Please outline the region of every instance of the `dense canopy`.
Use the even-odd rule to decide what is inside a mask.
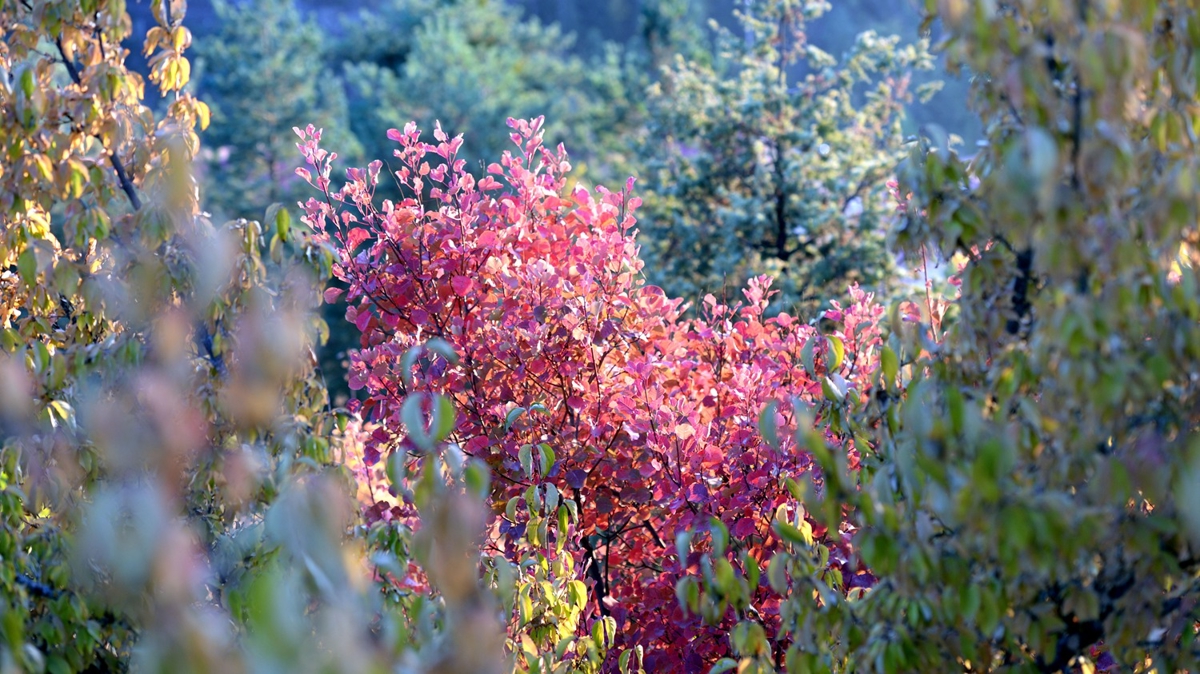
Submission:
[[[189,5],[182,0],[0,0],[0,671],[584,673],[691,672],[1200,672],[1200,358],[1199,7],[1188,0],[933,1],[878,20],[907,33],[884,37],[865,22],[874,3],[748,0],[726,14],[700,2],[645,0],[635,18],[611,2],[589,32],[572,2],[555,5],[580,36],[494,0],[392,0],[366,13],[273,0]],[[927,105],[970,108],[972,127],[954,109],[931,121]],[[638,28],[616,43],[606,21]]]

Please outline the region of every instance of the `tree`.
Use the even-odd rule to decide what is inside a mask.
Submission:
[[[206,173],[208,203],[223,216],[243,217],[261,213],[273,203],[296,201],[296,187],[289,160],[295,148],[290,128],[313,121],[337,130],[339,146],[347,159],[361,151],[351,133],[345,94],[340,79],[326,69],[324,38],[319,26],[302,19],[292,0],[255,0],[240,6],[218,1],[216,8],[221,30],[199,46],[202,94],[213,104],[213,123],[204,138],[212,147]]]
[[[892,269],[883,227],[890,213],[884,184],[903,154],[901,122],[911,71],[931,68],[932,59],[923,43],[900,47],[898,40],[864,32],[840,62],[809,43],[805,27],[825,10],[825,3],[787,2],[752,2],[739,16],[744,36],[721,29],[711,64],[678,58],[650,91],[651,124],[647,135],[647,206],[641,229],[649,279],[672,294],[695,300],[763,273],[773,275],[780,292],[775,309],[809,312],[828,299],[843,297],[850,283],[885,289]]]
[[[870,582],[853,590],[823,569],[820,543],[801,539],[771,562],[771,585],[787,597],[783,613],[789,671],[1195,671],[1200,665],[1196,636],[1197,559],[1198,351],[1196,129],[1197,35],[1192,2],[1095,2],[1066,0],[1039,4],[938,2],[936,16],[948,30],[944,48],[951,63],[975,73],[974,98],[989,139],[974,158],[960,157],[939,138],[925,138],[902,173],[903,247],[958,257],[961,295],[930,300],[907,320],[895,313],[875,392],[850,417],[818,419],[867,437],[858,473],[838,470],[831,452],[819,454],[825,485],[808,493],[809,513],[826,527],[843,527]],[[742,671],[771,671],[772,664],[745,650]]]
[[[496,475],[490,494],[494,515],[484,549],[513,558],[531,546],[548,561],[568,554],[573,562],[550,574],[560,583],[588,582],[587,611],[577,623],[581,636],[614,619],[620,646],[643,649],[648,671],[696,671],[729,652],[717,630],[678,609],[675,584],[708,549],[733,558],[711,568],[719,575],[756,574],[781,540],[769,529],[776,510],[792,500],[789,484],[806,476],[813,462],[786,434],[764,440],[757,429],[764,401],[777,400],[768,416],[790,426],[802,406],[858,395],[874,372],[879,308],[866,293],[852,288],[853,303],[826,314],[827,334],[783,314],[767,319],[771,280],[752,279],[741,305],[726,305],[709,296],[698,319],[682,318],[681,302],[642,282],[633,231],[638,200],[625,190],[567,188],[568,157],[543,145],[543,119],[510,121],[516,148],[477,179],[457,155],[463,142],[435,126],[433,143],[423,142],[415,123],[389,132],[400,164],[395,175],[408,199],[378,200],[382,161],[349,171],[345,184],[334,184],[328,152],[311,126],[301,134],[306,165],[297,172],[320,193],[307,201],[305,218],[318,240],[338,250],[333,275],[344,284],[326,291],[327,302],[346,295],[347,317],[361,332],[361,349],[351,355],[350,387],[366,394],[358,412],[373,428],[361,449],[364,466],[385,465],[404,499],[366,495],[374,518],[412,521],[408,495],[421,487],[403,478],[437,440],[446,439]],[[524,594],[516,627],[558,623]],[[751,587],[745,597],[762,603],[761,619],[774,630],[777,601]],[[733,597],[706,603],[705,616],[721,621]],[[579,648],[580,642],[537,639],[537,648]]]
[[[346,49],[358,61],[346,66],[346,79],[352,96],[353,130],[361,138],[370,140],[369,157],[390,157],[390,149],[383,140],[387,131],[414,119],[429,128],[439,120],[449,133],[465,135],[462,157],[473,165],[499,155],[509,144],[502,122],[509,117],[529,118],[542,113],[547,117],[547,132],[556,143],[569,137],[588,150],[585,160],[597,179],[607,176],[608,165],[624,155],[637,91],[634,76],[615,47],[597,58],[585,60],[570,53],[574,37],[535,19],[522,19],[520,11],[498,0],[391,0],[377,13],[364,13],[349,26],[354,46],[369,43],[375,47]],[[360,40],[359,26],[389,27],[386,39]]]

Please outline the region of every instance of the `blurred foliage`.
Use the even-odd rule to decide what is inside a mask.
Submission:
[[[861,470],[851,473],[820,435],[807,438],[824,479],[796,489],[810,519],[776,525],[792,549],[772,559],[765,576],[784,597],[785,636],[768,644],[747,620],[730,634],[741,658],[722,665],[740,671],[774,671],[782,658],[789,671],[1180,672],[1200,669],[1198,519],[1200,304],[1198,269],[1197,98],[1200,32],[1195,3],[1067,0],[1004,4],[947,0],[928,5],[948,31],[942,47],[952,65],[975,72],[973,99],[989,141],[973,158],[961,157],[939,136],[924,137],[905,166],[899,188],[904,216],[897,239],[911,257],[924,253],[955,259],[961,296],[929,297],[892,314],[890,342],[881,355],[881,376],[871,397],[813,410],[818,422],[854,435],[863,452]],[[812,535],[812,522],[853,541],[854,578],[832,573],[826,561],[844,552]],[[721,582],[706,582],[705,592],[729,593]]]
[[[288,210],[272,206],[263,223],[240,219],[216,226],[202,215],[193,165],[209,108],[186,92],[190,71],[184,1],[155,3],[155,25],[142,37],[166,110],[158,116],[142,105],[144,81],[123,65],[130,22],[121,1],[0,4],[0,144],[8,160],[0,165],[0,381],[0,672],[140,671],[183,672],[500,672],[506,669],[500,608],[478,575],[477,546],[485,510],[454,469],[430,454],[422,469],[424,490],[412,501],[426,524],[419,536],[399,526],[364,527],[351,497],[353,476],[343,454],[359,428],[344,410],[333,410],[315,373],[313,351],[326,328],[313,312],[332,264],[329,252],[292,224]],[[366,560],[368,550],[433,569],[432,587],[400,594],[385,592],[384,578]]]
[[[310,123],[330,128],[330,134],[340,134],[340,146],[350,159],[360,151],[350,129],[347,102],[341,81],[325,63],[325,37],[318,25],[302,19],[292,0],[258,0],[236,5],[220,0],[215,4],[221,30],[198,45],[202,94],[212,107],[212,124],[204,136],[206,144],[205,205],[222,217],[251,217],[276,202],[296,203],[301,193],[291,171],[296,137],[290,129]]]
[[[710,64],[678,58],[649,91],[651,115],[645,152],[648,195],[641,225],[648,278],[672,295],[697,300],[707,293],[722,295],[760,274],[775,275],[780,293],[774,307],[807,315],[823,302],[844,296],[851,282],[874,288],[884,286],[892,268],[883,225],[891,212],[884,183],[904,153],[900,123],[912,71],[930,69],[933,62],[924,42],[901,47],[898,40],[864,32],[840,61],[808,42],[809,24],[829,8],[825,2],[770,1],[749,2],[741,14],[742,36],[718,27],[718,45]]]

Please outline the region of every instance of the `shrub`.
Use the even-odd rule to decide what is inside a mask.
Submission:
[[[565,553],[588,581],[591,595],[585,622],[615,617],[623,646],[643,646],[650,671],[693,671],[728,651],[718,632],[680,610],[675,597],[676,579],[708,550],[730,557],[716,572],[753,574],[779,543],[770,523],[792,500],[787,484],[811,472],[811,457],[785,433],[772,445],[759,436],[760,413],[768,400],[784,425],[792,423],[800,407],[817,403],[838,407],[862,395],[876,364],[878,307],[866,293],[852,289],[853,305],[826,312],[823,331],[784,315],[766,319],[770,279],[753,279],[741,305],[727,306],[709,296],[695,319],[683,319],[681,303],[640,280],[630,180],[622,191],[566,189],[566,152],[543,147],[541,120],[511,122],[516,149],[476,179],[457,156],[461,141],[434,127],[434,143],[423,142],[415,125],[391,132],[405,199],[375,203],[382,162],[349,171],[345,185],[332,185],[331,154],[319,146],[320,130],[297,130],[308,166],[297,171],[322,194],[304,205],[315,239],[338,250],[333,275],[346,286],[325,291],[330,302],[346,293],[348,319],[362,331],[361,349],[351,357],[350,386],[367,394],[358,412],[375,425],[363,448],[365,465],[383,462],[400,476],[432,432],[446,437],[491,469],[494,517],[485,547],[512,557],[525,545],[544,550],[548,559]],[[407,499],[368,504],[373,517],[406,521],[414,514]],[[768,630],[778,625],[777,600],[758,587],[749,590]],[[844,436],[844,454],[852,467],[858,459],[854,441]],[[676,537],[699,525],[705,531],[692,539]],[[728,603],[723,599],[708,612],[721,618]],[[423,409],[433,418],[423,427]]]

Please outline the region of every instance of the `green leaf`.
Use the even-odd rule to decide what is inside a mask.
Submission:
[[[591,633],[593,639],[598,646],[605,648],[611,644],[612,639],[615,635],[615,620],[611,617],[606,617],[601,620],[596,621],[593,626]]]
[[[528,478],[533,476],[532,445],[526,444],[520,447],[518,454],[519,461],[523,471]]]
[[[441,338],[432,338],[425,343],[425,348],[439,355],[451,364],[457,364],[459,360],[459,356],[453,345]]]
[[[277,234],[281,240],[287,240],[290,233],[291,221],[291,217],[289,211],[285,208],[281,208],[275,213],[274,223]]]
[[[675,542],[677,555],[681,564],[685,563],[691,547],[692,532],[684,528],[677,533]]]
[[[968,624],[973,623],[980,609],[982,600],[979,586],[974,583],[969,583],[960,595],[961,604],[960,609],[961,614]]]
[[[728,530],[722,521],[713,516],[710,520],[710,531],[712,539],[712,551],[715,556],[723,555],[727,547],[729,539],[729,534]]]
[[[470,459],[467,463],[463,475],[463,479],[469,490],[480,497],[486,497],[490,489],[490,471],[486,463],[477,459]]]
[[[543,477],[547,476],[552,468],[556,460],[555,453],[548,443],[542,443],[538,445],[539,455],[539,471]]]
[[[811,376],[815,376],[814,351],[815,338],[810,338],[805,343],[801,351],[802,363],[807,374]]]
[[[512,424],[526,411],[526,407],[519,406],[513,408],[506,414],[505,419],[504,429],[507,433],[511,428]]]
[[[0,328],[0,349],[10,352],[15,351],[21,342],[20,334],[15,329],[9,328]]]
[[[405,451],[397,449],[388,456],[385,466],[386,473],[393,487],[399,490],[402,488],[406,473],[405,456]]]
[[[27,66],[21,71],[20,80],[20,84],[22,92],[26,98],[32,98],[37,88],[34,69],[32,66]]]
[[[845,397],[845,390],[841,389],[829,376],[822,379],[822,391],[826,399],[832,402],[842,402]]]
[[[435,443],[426,429],[424,414],[421,408],[425,394],[415,393],[406,397],[401,409],[401,419],[406,428],[408,436],[417,447],[426,451],[434,451]]]
[[[684,614],[696,606],[691,601],[691,596],[694,591],[697,597],[700,596],[700,588],[698,588],[697,581],[695,576],[685,576],[676,580],[676,599],[679,603],[679,608],[684,609]]]
[[[67,661],[59,655],[55,654],[46,659],[46,671],[50,674],[72,674],[72,669]]]
[[[729,658],[723,658],[718,660],[709,671],[708,674],[721,674],[733,670],[738,667],[738,663],[736,660]]]
[[[518,596],[519,617],[521,626],[527,625],[533,618],[533,604],[530,595],[530,585],[525,585],[520,588]]]
[[[812,545],[814,539],[811,525],[804,519],[799,528],[789,523],[777,519],[774,523],[774,529],[784,540],[796,545],[807,547]]]
[[[774,591],[781,594],[785,592],[788,585],[787,566],[788,558],[785,553],[777,553],[771,559],[768,565],[767,575],[769,584]]]
[[[758,563],[756,559],[750,555],[748,551],[744,551],[742,557],[742,562],[747,582],[751,592],[752,592],[758,587],[761,575],[761,571]]]
[[[899,369],[899,362],[896,353],[889,346],[884,346],[881,355],[881,366],[885,379],[885,383],[889,386],[894,385]]]
[[[832,358],[829,363],[827,369],[831,372],[839,369],[844,360],[845,348],[843,340],[835,335],[827,335],[826,338],[828,341]]]
[[[431,441],[436,444],[445,440],[454,430],[456,423],[456,411],[453,403],[448,397],[441,394],[435,394],[433,398],[431,429]]]
[[[766,404],[760,413],[758,424],[759,431],[765,442],[775,450],[779,450],[780,444],[775,416],[778,406],[778,402],[773,400]]]
[[[718,556],[713,561],[713,566],[715,578],[715,585],[721,591],[721,595],[726,597],[734,595],[736,590],[736,578],[733,567],[727,559],[722,556]]]
[[[31,288],[36,285],[37,279],[37,261],[35,251],[31,245],[19,254],[17,265],[19,274],[22,280]]]
[[[568,582],[568,595],[569,599],[574,606],[581,608],[585,608],[588,601],[588,593],[587,588],[584,582],[576,579]]]

